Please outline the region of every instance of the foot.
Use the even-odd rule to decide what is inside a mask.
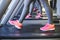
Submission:
[[[9,20],[8,22],[12,25],[14,25],[14,22],[17,20]]]
[[[46,24],[45,26],[40,28],[40,30],[45,31],[55,30],[55,25],[53,24]]]
[[[34,7],[33,12],[35,12],[39,9],[35,8]]]
[[[22,23],[18,23],[20,22],[17,20],[13,21],[9,21],[10,24],[15,26],[17,29],[21,29],[22,27]]]
[[[34,18],[38,19],[41,18],[42,14],[41,16],[41,13],[37,13],[36,17]]]
[[[26,20],[27,19],[31,17],[30,13],[26,16]]]

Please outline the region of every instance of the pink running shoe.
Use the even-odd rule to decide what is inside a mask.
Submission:
[[[40,28],[40,30],[45,31],[55,30],[55,25],[53,24],[46,24],[45,26]]]
[[[42,18],[41,16],[43,16],[39,13],[36,13],[38,14],[34,17],[37,19]]]
[[[15,26],[17,29],[21,29],[22,27],[22,23],[18,23],[20,22],[17,20],[15,21],[11,21],[10,24]]]
[[[33,8],[33,12],[36,12],[38,9],[37,8]]]
[[[14,22],[17,20],[9,20],[8,22],[12,25],[14,25]]]
[[[26,20],[27,19],[31,17],[30,13],[26,16]]]
[[[22,23],[20,23],[17,19],[14,24],[14,25],[17,29],[21,29],[22,27]]]

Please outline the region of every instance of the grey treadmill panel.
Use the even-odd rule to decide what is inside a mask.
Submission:
[[[12,13],[17,5],[19,1],[20,0],[12,0],[6,11],[4,16],[3,16],[1,20],[1,24],[6,24],[8,21]]]
[[[0,19],[1,19],[7,8],[11,1],[12,0],[1,0],[0,3]]]

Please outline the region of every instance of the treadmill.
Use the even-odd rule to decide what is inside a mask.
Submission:
[[[17,1],[17,0],[15,0],[13,1],[13,0],[11,2],[8,8],[10,9],[6,11],[6,15],[3,17],[4,20],[5,20],[5,22],[2,21],[2,22],[4,25],[0,28],[0,37],[2,39],[2,38],[6,38],[7,39],[7,38],[15,38],[16,39],[17,38],[23,39],[24,38],[24,39],[48,39],[49,38],[49,39],[52,39],[52,38],[55,39],[55,38],[60,38],[60,23],[59,22],[54,24],[56,24],[55,26],[56,26],[56,29],[52,31],[46,31],[46,32],[45,31],[42,31],[40,30],[40,27],[44,26],[47,23],[47,19],[46,20],[41,20],[39,19],[39,20],[36,20],[34,19],[34,20],[25,20],[23,21],[23,28],[20,30],[14,27],[13,25],[11,25],[9,23],[7,23],[8,20],[5,20],[5,18],[4,17],[6,17],[6,16],[8,13],[10,13],[7,19],[9,18],[16,7],[16,5],[19,3],[20,0]],[[16,17],[13,18],[13,20],[15,20],[19,18],[18,16],[20,15],[18,14]],[[16,3],[16,5],[14,5]],[[12,9],[10,7],[12,7]],[[5,24],[6,22],[7,24]],[[58,21],[60,21],[58,20]],[[14,5],[14,6],[13,6]],[[13,6],[13,7],[12,6]]]

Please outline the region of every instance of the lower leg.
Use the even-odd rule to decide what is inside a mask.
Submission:
[[[45,0],[40,0],[42,3],[46,11],[48,18],[48,25],[47,23],[44,27],[40,28],[40,30],[45,31],[55,30],[55,26],[54,28],[55,25],[53,23],[53,14],[52,16],[53,13],[51,7],[49,6],[47,1]]]
[[[21,15],[19,19],[19,22],[22,23],[26,16],[29,11],[29,7],[32,0],[24,0],[24,7]],[[27,3],[27,1],[28,1],[28,2]]]
[[[34,1],[32,2],[31,2],[29,10],[29,13],[26,17],[26,19],[29,18],[33,17],[32,16],[33,9],[34,5]]]
[[[39,4],[39,10],[42,15],[42,8],[40,0],[37,0]]]
[[[48,22],[49,24],[53,24],[53,12],[51,8],[46,0],[41,0],[42,3],[46,11],[48,18]]]
[[[20,14],[22,12],[21,8],[22,10],[24,6],[24,4],[23,2],[17,11],[16,13],[16,17],[17,16],[19,12]],[[21,12],[20,12],[20,11],[21,11]]]
[[[24,7],[21,15],[19,19],[19,22],[18,20],[14,21],[11,21],[11,25],[13,22],[13,24],[17,29],[21,29],[22,27],[22,23],[26,16],[29,11],[28,12],[29,8],[29,7],[31,0],[24,0]],[[27,1],[28,1],[28,2],[27,3]]]
[[[30,5],[30,10],[29,11],[30,15],[32,15],[34,4],[36,2],[32,2]]]
[[[21,0],[20,2],[20,6],[15,15],[17,16],[21,9],[24,5],[24,0]]]

